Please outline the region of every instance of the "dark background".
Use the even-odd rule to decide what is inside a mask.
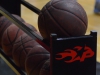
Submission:
[[[14,72],[3,60],[3,59],[0,58],[0,75],[18,75],[15,73]],[[97,64],[96,67],[96,75],[100,75],[100,63],[99,62],[95,63]]]

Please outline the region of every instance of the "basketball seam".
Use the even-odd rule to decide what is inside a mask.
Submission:
[[[26,53],[25,50],[30,47],[31,48],[33,47],[29,46],[24,48],[20,51],[19,57],[18,61],[19,59],[19,66],[22,67],[21,62],[21,56],[23,50],[26,54],[27,55],[28,53],[29,52]]]
[[[10,39],[8,32],[8,28],[7,31],[4,33],[7,33],[8,39],[8,41],[10,42],[9,46],[11,43],[11,46],[13,46]],[[6,54],[9,54],[10,51],[11,53],[12,49],[8,49],[10,50],[5,50]],[[5,44],[3,46],[6,44],[2,43]]]
[[[46,34],[49,34],[46,32],[48,32],[45,21],[45,17],[43,13],[40,15],[39,14],[40,19],[42,15],[43,17],[44,25],[46,30],[45,31]],[[41,34],[41,29],[39,25],[38,25],[40,32]],[[39,24],[39,20],[38,23]],[[45,38],[44,37],[44,39],[45,39]]]
[[[57,1],[54,3],[53,4],[59,3],[61,0],[59,1]],[[53,0],[49,3],[52,5]]]
[[[67,10],[57,8],[52,5],[51,6],[57,9],[65,11],[70,13],[74,15],[78,18],[80,19],[78,20],[81,20],[84,24],[85,28],[86,26],[85,27],[86,23],[79,17],[73,13]]]
[[[22,47],[22,44],[15,49],[14,48],[15,53],[20,47],[21,45]],[[34,48],[32,47],[34,46],[28,46],[24,48],[30,47]]]
[[[27,54],[29,53],[25,50],[27,50],[27,48],[33,48],[33,46],[28,46],[24,48],[22,48],[20,52],[21,54],[21,51],[26,51],[25,53]],[[22,54],[18,55],[20,56]]]
[[[63,33],[68,35],[68,36],[72,36],[68,33],[69,32],[65,33],[64,30],[67,31],[63,28],[62,28],[61,24],[60,26],[59,24],[49,11],[47,8],[46,8],[48,12],[48,14],[49,14],[53,17],[51,17],[54,21],[57,25],[58,24],[60,29],[61,29]]]
[[[18,36],[18,34],[20,30],[20,28],[19,28],[13,41],[12,42],[14,43]]]
[[[77,18],[79,18],[79,21],[81,19],[81,20],[83,22],[86,29],[86,23],[80,18],[77,15],[74,14],[73,13],[68,11],[68,10],[64,10],[65,11],[69,12],[70,13],[74,15],[77,16]],[[46,7],[47,9],[51,7],[54,7],[54,8],[59,9],[53,6],[53,4],[50,5],[49,7]],[[45,9],[43,12],[45,12],[47,10]],[[59,1],[55,3],[54,4],[58,3]],[[63,10],[63,9],[60,9],[60,10]]]
[[[48,36],[48,30],[47,25],[48,25],[45,21],[44,24],[45,22],[45,27],[46,31],[45,31]],[[43,16],[44,18],[44,22],[45,20],[45,16]],[[46,7],[45,6],[45,8],[46,8]]]
[[[56,1],[56,2],[52,4],[53,0],[49,3],[52,5],[60,2],[63,1],[61,2],[67,2],[65,1],[59,0],[61,1]],[[70,2],[74,2],[72,1],[67,1]],[[75,3],[76,3],[76,2],[75,1]]]
[[[65,30],[61,25],[59,25],[59,23],[55,20],[55,18],[52,16],[52,14],[49,12],[49,14],[51,14],[52,17],[56,23],[57,22],[60,27],[68,33],[68,35],[72,36],[68,33],[68,31]],[[72,14],[73,16],[76,16],[76,15],[74,15],[74,14],[67,11],[69,14]],[[80,20],[80,18],[76,17],[78,19],[83,23],[85,23],[82,20]],[[87,27],[84,25],[85,28]],[[52,8],[53,6],[51,6]],[[62,10],[61,8],[60,10]],[[54,8],[55,8],[55,7]],[[56,8],[57,9],[57,8]],[[48,10],[49,11],[49,10]],[[64,10],[65,11],[65,10]]]
[[[50,63],[50,59],[46,60],[46,61],[43,65],[41,69],[42,70],[50,71],[50,65],[49,61]],[[48,62],[49,64],[49,65],[47,64]],[[41,71],[40,70],[40,72],[41,72]]]
[[[14,44],[17,44],[21,41],[18,40],[17,42],[16,40]],[[24,36],[22,40],[26,39],[27,37],[26,35],[25,38]],[[21,35],[21,37],[22,37],[22,36]]]
[[[32,38],[31,40],[29,40],[23,43],[26,43],[33,40]],[[20,41],[16,42],[14,42],[15,45],[19,43]],[[9,44],[6,44],[6,46],[9,46]]]
[[[9,36],[8,32],[8,28],[7,31],[7,33],[8,39],[10,43],[9,46],[11,44],[12,46],[12,43]],[[5,45],[5,44],[4,43],[4,45]]]
[[[37,65],[36,64],[34,68],[31,69],[33,70],[31,70],[29,75],[31,75],[38,66],[42,64],[41,63],[45,62],[48,58],[45,58],[45,61],[43,58]],[[41,65],[41,67],[42,67],[42,66]]]
[[[23,41],[22,40],[22,36],[21,38],[21,42],[23,49],[25,49],[24,46],[25,48]],[[27,51],[25,50],[26,55],[27,53]]]
[[[13,47],[13,44],[15,40],[11,41],[10,37],[8,33],[8,28],[7,31],[8,41],[10,42],[8,46],[10,45]],[[12,52],[12,47],[11,49],[7,50],[7,54],[9,54],[9,52]],[[7,46],[6,44],[3,45]],[[17,34],[18,34],[18,33],[17,32]]]
[[[85,26],[86,24],[83,20],[76,15],[66,10],[63,10],[75,16],[81,21],[84,23],[85,28],[87,27]],[[51,7],[53,7],[57,9],[59,9],[53,6]],[[58,10],[62,10],[64,9],[60,9]]]
[[[20,48],[21,45],[22,47],[22,44],[18,45],[17,48],[13,51],[15,51]],[[33,40],[34,39],[30,40],[29,40],[25,42],[24,43],[24,44]],[[33,46],[32,45],[32,47],[33,47]]]
[[[13,41],[11,41],[8,33],[8,28],[7,30],[7,34],[10,44],[4,44],[5,46],[9,46],[11,43],[13,45],[17,37],[18,33],[20,29],[18,29],[18,30],[15,37]]]
[[[83,21],[85,25],[86,25],[88,24]],[[79,3],[76,4],[80,5]],[[83,6],[81,6],[81,7],[82,7]],[[83,10],[84,10],[84,9],[83,8]],[[86,17],[87,19],[87,16]],[[88,26],[86,26],[86,27],[87,27]]]

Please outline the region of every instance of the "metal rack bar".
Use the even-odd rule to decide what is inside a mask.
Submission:
[[[0,52],[4,59],[5,58],[10,64],[11,66],[12,64],[13,69],[17,70],[16,71],[22,75],[26,75],[20,68],[15,65],[15,63],[10,59],[12,58],[7,57],[3,51],[4,50],[0,49]]]
[[[22,4],[32,11],[39,15],[40,11],[40,10],[31,4],[24,0],[21,0],[21,4]]]

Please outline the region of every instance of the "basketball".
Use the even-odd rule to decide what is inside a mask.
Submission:
[[[47,59],[49,59],[50,55],[48,51],[44,49],[41,45],[38,45],[34,46],[32,50],[30,50],[26,58],[25,64],[25,68],[27,75],[39,75],[40,70]]]
[[[80,36],[85,34],[87,29],[88,23],[87,15],[85,11],[81,5],[76,1],[70,0],[53,0],[49,1],[41,10],[41,13],[39,14],[38,21],[38,27],[41,34],[44,39],[48,41],[50,40],[50,34],[53,33],[57,34],[58,37],[67,37]]]
[[[25,70],[25,60],[28,53],[34,46],[38,45],[38,43],[32,38],[25,33],[18,38],[16,40],[13,46],[12,55],[14,61],[17,66],[24,70]]]
[[[43,65],[40,71],[39,75],[50,75],[50,59],[48,59]]]
[[[1,39],[3,34],[7,27],[8,27],[13,23],[11,21],[4,16],[1,16],[0,19],[0,47],[1,45]],[[13,14],[12,13],[13,16],[22,22],[24,22],[24,21],[20,16]]]
[[[11,24],[5,31],[3,34],[2,39],[2,48],[7,56],[13,57],[12,56],[12,51],[13,45],[17,38],[20,36],[24,33],[26,33],[14,24]],[[24,22],[25,25],[32,29],[33,29],[33,26],[29,24]]]

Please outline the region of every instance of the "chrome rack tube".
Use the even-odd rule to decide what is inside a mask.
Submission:
[[[0,49],[0,52],[4,59],[5,58],[9,63],[9,65],[12,65],[13,69],[17,70],[15,71],[21,74],[22,75],[26,75],[24,71],[23,71],[17,66],[15,64],[13,60],[10,60],[12,59],[7,56],[6,55],[3,51],[4,50]],[[1,56],[1,58],[2,58],[2,57]]]
[[[21,4],[22,4],[32,11],[39,15],[40,11],[40,10],[31,4],[24,0],[21,0]]]

